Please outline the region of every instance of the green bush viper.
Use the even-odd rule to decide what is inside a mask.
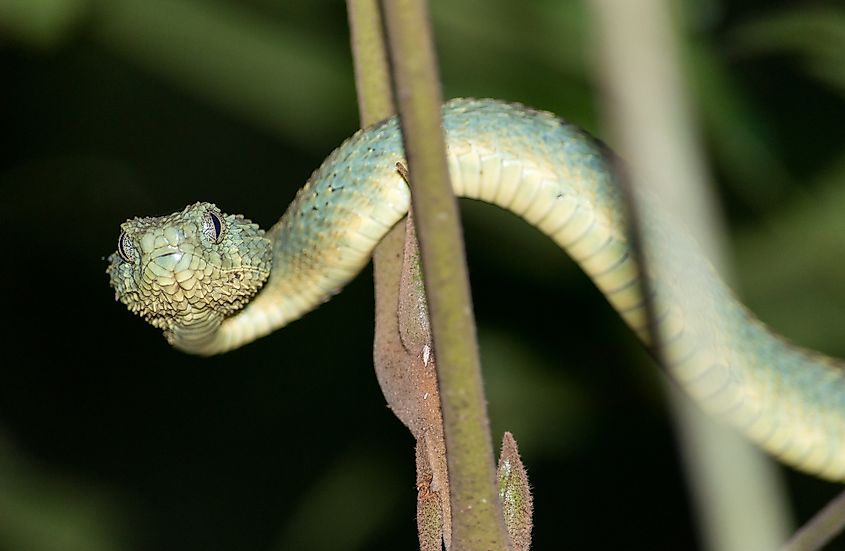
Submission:
[[[118,299],[163,332],[171,344],[186,352],[207,355],[229,351],[278,329],[333,296],[366,265],[377,242],[409,211],[410,191],[396,167],[404,159],[400,131],[395,117],[357,133],[331,154],[300,191],[282,218],[266,233],[241,216],[223,214],[211,203],[197,203],[169,216],[128,220],[122,225],[116,253],[110,256],[108,272]],[[732,422],[763,447],[789,464],[829,479],[845,481],[845,371],[839,361],[799,349],[769,331],[736,301],[688,237],[664,227],[660,213],[649,213],[643,221],[644,240],[662,241],[675,272],[698,291],[681,295],[677,281],[650,280],[658,309],[669,373],[708,410]],[[578,262],[629,326],[648,344],[650,339],[639,271],[628,245],[625,209],[609,150],[588,135],[551,114],[493,100],[450,100],[442,109],[451,177],[456,195],[488,201],[517,214],[549,236]],[[704,323],[686,324],[692,315]]]

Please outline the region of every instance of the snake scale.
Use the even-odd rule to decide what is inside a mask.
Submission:
[[[286,325],[334,295],[366,265],[376,244],[409,211],[410,191],[396,167],[404,158],[398,121],[393,118],[354,134],[326,159],[298,194],[281,219],[266,233],[241,215],[226,215],[210,203],[197,203],[168,216],[125,221],[107,270],[118,299],[161,330],[176,349],[207,356],[232,350]],[[666,227],[660,214],[646,208],[644,242],[662,242],[660,262],[667,262],[677,277],[654,276],[647,287],[655,293],[668,372],[706,409],[732,422],[765,449],[793,466],[831,480],[845,481],[845,369],[839,361],[796,347],[769,331],[735,299],[688,237]],[[552,114],[494,100],[458,99],[444,104],[443,117],[451,178],[456,195],[491,202],[520,216],[551,238],[577,262],[646,346],[651,342],[640,271],[629,248],[625,208],[611,154],[601,143]]]

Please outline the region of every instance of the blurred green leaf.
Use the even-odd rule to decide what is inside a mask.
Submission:
[[[508,431],[518,435],[522,454],[527,457],[548,453],[556,453],[563,449],[577,448],[582,443],[581,436],[590,432],[590,426],[597,416],[595,401],[584,386],[566,372],[559,358],[547,357],[512,335],[482,325],[479,329],[479,345],[481,349],[493,434],[501,434]]]
[[[793,184],[786,168],[766,139],[771,133],[768,123],[743,91],[724,59],[715,49],[711,43],[703,40],[688,43],[686,60],[691,83],[690,89],[697,100],[698,109],[713,152],[733,178],[726,180],[751,208],[760,208],[778,198]]]
[[[480,9],[475,1],[432,2],[431,7],[439,51],[444,53],[440,60],[446,96],[494,97],[528,103],[557,111],[571,121],[588,129],[596,129],[596,115],[593,111],[592,87],[589,83],[589,58],[583,55],[587,49],[586,18],[583,1],[552,1],[522,3],[502,2],[493,9]],[[566,83],[556,87],[555,83]]]
[[[0,30],[5,30],[20,40],[33,46],[44,48],[58,46],[77,25],[85,14],[90,4],[90,0],[1,0],[0,5]]]
[[[787,11],[763,16],[738,28],[735,33],[735,43],[740,52],[748,54],[781,53],[798,53],[806,71],[845,94],[845,64],[842,59],[845,48],[845,12],[842,8],[801,6],[800,10]]]
[[[354,128],[353,86],[350,60],[339,57],[339,51],[321,42],[319,36],[301,32],[278,21],[271,21],[236,3],[213,0],[102,0],[98,2],[93,33],[100,42],[195,95],[231,110],[257,125],[285,136],[291,141],[309,143],[325,141],[326,134],[336,127],[338,119],[349,121],[350,128]]]
[[[97,490],[80,480],[67,479],[34,467],[6,441],[0,439],[0,548],[17,551],[118,551],[127,549],[120,525],[118,510],[112,500],[108,499]]]
[[[821,349],[836,355],[845,354],[845,349],[841,344],[842,322],[845,317],[845,264],[842,260],[845,242],[845,151],[823,171],[808,196],[794,199],[785,208],[769,217],[762,226],[746,228],[736,240],[736,266],[742,294],[753,311],[777,329],[805,346]]]
[[[275,547],[277,551],[293,550],[300,551],[349,551],[367,549],[367,544],[379,530],[383,530],[397,501],[403,493],[407,499],[411,499],[412,480],[409,475],[407,493],[402,490],[393,473],[385,467],[382,458],[354,451],[339,456],[326,471],[318,482],[300,501],[296,510],[284,525],[283,533]],[[408,457],[412,462],[413,454],[409,438],[408,445]],[[292,472],[284,476],[296,476]]]

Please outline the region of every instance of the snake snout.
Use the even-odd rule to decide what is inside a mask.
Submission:
[[[198,263],[192,253],[168,245],[164,250],[160,249],[152,253],[145,264],[144,270],[147,281],[155,283],[157,287],[169,295],[178,294],[178,290],[187,291],[192,290],[202,276],[197,273],[194,268],[203,263]],[[176,297],[181,300],[183,296]]]

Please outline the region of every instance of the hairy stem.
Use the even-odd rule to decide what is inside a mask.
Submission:
[[[450,185],[440,118],[441,96],[426,4],[423,0],[384,0],[383,4],[394,81],[411,183],[413,209],[420,243],[426,292],[428,296],[443,415],[449,476],[452,517],[452,548],[459,550],[477,549],[503,550],[508,548],[508,539],[496,490],[493,451],[486,411],[462,236],[456,202]]]
[[[421,551],[439,551],[444,543],[449,550],[451,542],[451,521],[443,428],[434,358],[425,353],[432,349],[424,287],[415,283],[420,273],[420,254],[412,219],[410,215],[404,224],[397,224],[374,250],[375,324],[373,356],[376,375],[389,407],[408,428],[416,439],[417,497],[417,526]],[[372,124],[392,114],[394,105],[380,9],[377,0],[348,0],[348,7],[362,127]],[[410,342],[403,335],[409,331],[417,337]],[[407,169],[401,174],[408,182]]]

